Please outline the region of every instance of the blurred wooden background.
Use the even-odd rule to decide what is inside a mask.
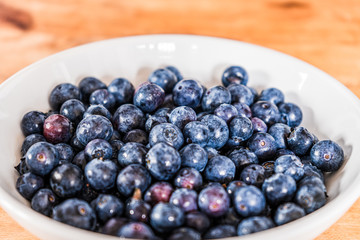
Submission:
[[[204,35],[228,38],[261,45],[295,56],[325,71],[340,81],[360,98],[360,0],[254,0],[152,0],[146,1],[130,0],[0,0],[0,83],[24,67],[44,57],[62,50],[85,43],[116,37],[145,34],[164,33],[178,33]],[[360,239],[360,200],[358,200],[348,212],[334,225],[315,240],[341,239],[346,240]],[[12,220],[4,211],[0,209],[0,239],[37,239]]]

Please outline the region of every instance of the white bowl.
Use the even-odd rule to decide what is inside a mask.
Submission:
[[[340,83],[327,74],[308,64],[287,55],[261,47],[236,41],[216,38],[184,35],[152,35],[121,38],[97,42],[70,49],[46,58],[27,67],[11,77],[0,86],[0,143],[2,156],[0,160],[0,203],[3,209],[21,225],[35,235],[43,239],[99,239],[116,239],[116,238],[78,229],[52,220],[32,210],[27,202],[16,192],[15,185],[17,175],[14,169],[20,158],[20,149],[23,139],[19,124],[23,115],[30,110],[48,111],[48,95],[54,86],[63,82],[78,83],[83,76],[94,76],[108,83],[116,77],[124,77],[132,81],[135,86],[146,80],[149,73],[160,66],[171,65],[178,67],[185,77],[193,78],[199,80],[207,86],[221,84],[220,78],[223,71],[228,65],[241,65],[249,72],[249,85],[261,90],[266,87],[276,87],[284,91],[286,101],[297,103],[303,109],[304,117],[302,125],[322,139],[333,139],[343,147],[347,163],[336,173],[330,176],[327,183],[329,200],[324,207],[294,222],[262,232],[239,238],[242,239],[312,239],[328,228],[345,213],[360,195],[360,140],[360,100]]]

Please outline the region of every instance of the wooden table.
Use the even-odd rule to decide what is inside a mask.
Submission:
[[[22,68],[37,60],[64,49],[93,41],[123,36],[158,33],[181,33],[214,36],[239,40],[275,49],[294,56],[316,66],[338,79],[360,98],[360,0],[253,0],[152,0],[148,1],[136,0],[86,0],[0,0],[0,83]],[[320,236],[316,240],[340,239],[345,240],[360,239],[360,198],[340,220]],[[37,239],[21,227],[2,210],[0,210],[0,239]]]

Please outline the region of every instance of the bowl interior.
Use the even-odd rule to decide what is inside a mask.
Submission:
[[[359,184],[360,162],[356,160],[360,157],[360,142],[358,138],[360,131],[360,109],[359,101],[352,93],[336,80],[314,67],[292,57],[261,47],[229,40],[204,37],[177,35],[153,35],[109,40],[86,45],[68,50],[49,57],[26,68],[16,74],[1,85],[0,90],[0,133],[0,143],[2,155],[0,162],[0,193],[5,197],[0,202],[7,211],[21,222],[21,215],[25,219],[25,214],[19,214],[20,210],[28,214],[34,214],[31,209],[25,210],[26,201],[16,192],[15,185],[17,175],[14,169],[20,158],[20,149],[23,139],[19,125],[23,115],[31,110],[49,111],[48,96],[53,87],[60,83],[67,82],[77,84],[84,76],[94,76],[108,83],[116,77],[124,77],[132,81],[135,87],[147,80],[147,76],[155,69],[167,65],[174,65],[181,71],[185,78],[192,78],[201,81],[205,86],[210,87],[221,83],[221,74],[228,65],[242,65],[249,73],[249,85],[259,90],[269,87],[275,87],[280,89],[284,92],[286,101],[296,103],[302,108],[304,117],[302,125],[321,139],[332,139],[339,143],[345,151],[346,163],[338,172],[329,176],[328,181],[329,203],[347,199],[344,205],[337,211],[327,206],[323,208],[333,211],[338,215],[346,211],[359,195],[359,188],[355,189],[355,183]],[[49,221],[45,223],[54,226],[54,221]],[[75,229],[83,234],[90,234],[84,231]],[[326,212],[322,208],[320,214]]]

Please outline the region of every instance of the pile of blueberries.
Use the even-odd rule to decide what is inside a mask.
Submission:
[[[327,198],[324,175],[338,170],[344,161],[344,152],[338,144],[331,140],[320,140],[302,125],[302,111],[296,104],[285,101],[283,92],[276,88],[268,88],[258,92],[253,88],[247,86],[248,75],[244,68],[237,66],[228,67],[221,76],[223,86],[215,86],[207,89],[194,79],[184,79],[179,71],[174,66],[166,66],[151,73],[148,79],[135,90],[131,82],[123,78],[114,79],[108,86],[95,77],[86,77],[76,86],[69,83],[58,84],[50,93],[49,100],[51,110],[47,112],[31,111],[23,115],[20,128],[25,136],[21,149],[22,158],[16,169],[20,174],[16,183],[17,191],[31,203],[31,208],[58,221],[83,229],[126,238],[151,239],[211,239],[245,235],[282,225],[302,217],[323,206]]]

